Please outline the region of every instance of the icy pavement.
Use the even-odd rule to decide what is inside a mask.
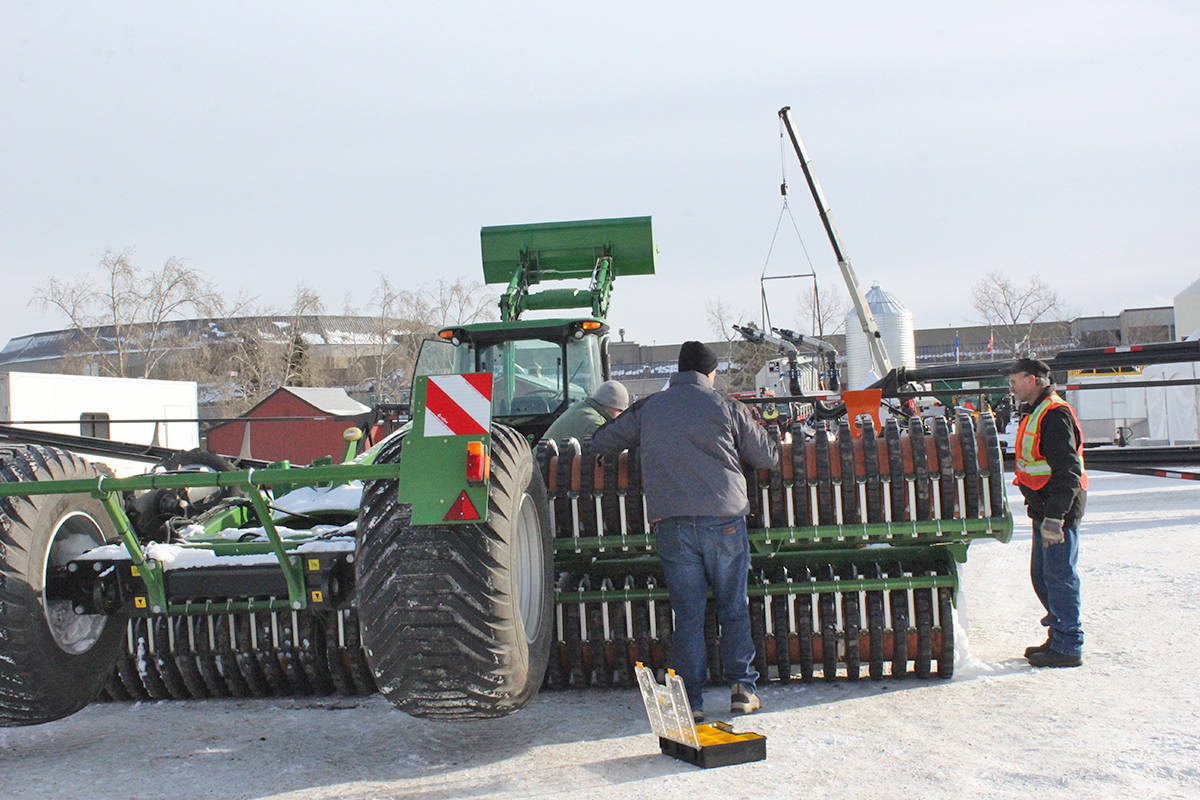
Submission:
[[[1024,646],[1041,642],[1040,611],[1027,579],[1029,532],[1016,494],[1010,496],[1019,520],[1013,543],[977,542],[963,571],[969,652],[961,655],[954,679],[769,686],[761,691],[767,710],[735,724],[768,735],[767,761],[705,771],[659,755],[636,690],[542,693],[528,709],[506,719],[454,724],[430,723],[395,712],[382,698],[238,700],[93,705],[72,718],[34,728],[0,729],[0,796],[49,798],[331,798],[571,798],[1014,797],[1200,797],[1200,689],[1191,670],[1200,655],[1200,583],[1195,548],[1200,545],[1200,487],[1195,482],[1094,473],[1081,554],[1086,643],[1083,668],[1034,671],[1021,656]],[[726,695],[713,689],[705,707],[717,709]]]

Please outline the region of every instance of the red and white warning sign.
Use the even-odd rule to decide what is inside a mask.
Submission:
[[[423,436],[428,437],[438,437],[458,435],[483,435],[489,432],[493,377],[489,372],[476,374],[433,376],[427,377],[426,407]]]

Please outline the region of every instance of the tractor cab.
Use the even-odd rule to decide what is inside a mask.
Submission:
[[[445,328],[422,346],[413,376],[488,372],[493,375],[492,419],[515,428],[533,441],[540,437],[555,419],[573,403],[584,398],[609,377],[606,318],[613,284],[619,275],[654,275],[656,255],[649,216],[481,228],[481,250],[485,283],[506,285],[499,302],[501,321]],[[590,309],[589,317],[530,319],[523,314],[566,309]],[[575,288],[536,289],[541,283],[577,283]]]
[[[442,329],[436,338],[423,342],[413,375],[461,374],[485,372],[493,374],[492,418],[536,440],[567,407],[587,396],[608,377],[607,339],[608,326],[598,319],[553,319],[474,324]]]

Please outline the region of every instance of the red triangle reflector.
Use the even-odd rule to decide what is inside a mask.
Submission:
[[[448,512],[444,517],[444,521],[476,520],[480,519],[480,515],[468,496],[464,489],[458,497]]]

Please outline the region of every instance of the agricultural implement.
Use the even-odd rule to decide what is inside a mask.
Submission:
[[[240,470],[202,453],[182,455],[147,475],[118,479],[65,450],[33,444],[0,446],[0,724],[38,723],[69,715],[98,696],[119,700],[375,692],[412,714],[438,718],[498,716],[522,708],[542,687],[636,686],[634,664],[667,667],[672,616],[644,505],[637,451],[601,461],[586,442],[540,440],[550,421],[608,377],[606,308],[615,278],[655,272],[649,217],[485,228],[481,237],[485,278],[504,285],[500,322],[448,327],[423,346],[416,370],[412,424],[360,455],[351,443],[344,462],[295,467],[283,463]],[[973,539],[1011,536],[997,435],[990,417],[902,421],[873,415],[771,432],[782,444],[779,464],[746,476],[752,501],[750,599],[758,670],[769,680],[950,676],[953,669],[953,611],[959,565]],[[526,310],[588,308],[591,316],[527,320]],[[708,634],[713,679],[720,680],[718,625],[710,616]],[[576,280],[587,288],[534,290],[551,280]]]

